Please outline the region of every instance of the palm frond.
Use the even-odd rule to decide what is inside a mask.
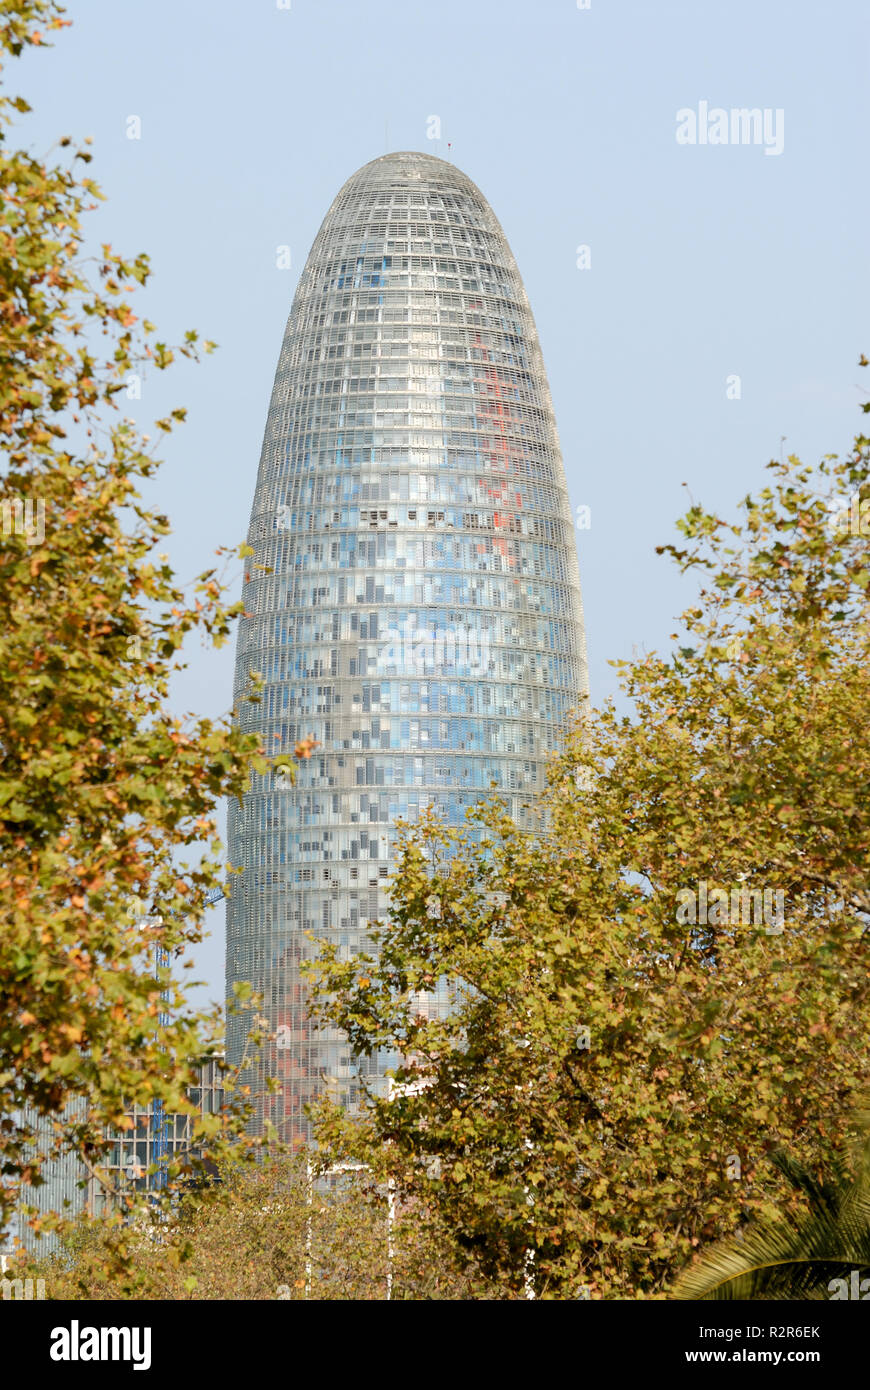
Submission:
[[[808,1204],[801,1214],[758,1224],[710,1249],[682,1272],[671,1294],[678,1299],[818,1299],[830,1297],[829,1285],[833,1279],[848,1278],[854,1269],[864,1278],[870,1270],[870,1115],[861,1115],[859,1121],[863,1132],[848,1165],[840,1154],[832,1157],[829,1173],[820,1179],[791,1155],[777,1154],[773,1161]]]

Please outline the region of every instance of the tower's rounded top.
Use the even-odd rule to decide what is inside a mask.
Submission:
[[[472,192],[482,199],[480,191],[469,177],[455,165],[434,155],[418,151],[396,151],[381,156],[360,167],[345,183],[339,195],[364,188],[412,188],[422,185]]]
[[[427,152],[417,151],[393,151],[378,157],[362,166],[353,177],[369,176],[402,177],[422,177],[425,173],[440,170],[449,171],[462,178],[466,177],[457,167],[449,162]]]

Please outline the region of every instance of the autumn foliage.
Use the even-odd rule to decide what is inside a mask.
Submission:
[[[185,593],[156,549],[169,531],[168,519],[142,505],[139,488],[159,468],[154,446],[123,414],[124,388],[131,374],[167,370],[176,352],[194,358],[213,347],[189,331],[174,351],[136,311],[134,299],[150,275],[147,257],[126,258],[105,245],[94,263],[85,252],[85,222],[102,195],[86,172],[91,152],[64,137],[46,160],[13,146],[14,124],[30,108],[6,89],[8,62],[28,46],[39,45],[67,22],[52,0],[8,0],[0,6],[0,44],[5,60],[0,101],[0,440],[2,444],[0,568],[0,837],[0,998],[0,1229],[11,1206],[18,1178],[39,1181],[39,1157],[29,1143],[34,1115],[56,1121],[56,1143],[98,1162],[106,1125],[126,1126],[125,1106],[159,1097],[169,1109],[185,1109],[184,1085],[218,1021],[187,1010],[181,992],[154,963],[157,945],[173,958],[200,936],[204,896],[223,877],[213,815],[219,798],[244,792],[257,741],[222,722],[174,717],[167,707],[168,685],[188,635],[198,632],[216,645],[226,640],[236,608],[226,604],[216,569],[203,573]],[[155,424],[160,439],[185,417],[180,408]]]
[[[319,1014],[347,1031],[356,1053],[390,1048],[403,1059],[389,1096],[372,1097],[358,1123],[324,1107],[318,1130],[323,1144],[379,1166],[405,1201],[449,1230],[452,1258],[482,1267],[493,1280],[549,1298],[663,1297],[701,1249],[754,1223],[796,1218],[803,1197],[788,1180],[790,1162],[819,1175],[848,1144],[867,1084],[870,1059],[870,859],[870,529],[850,524],[870,495],[870,440],[859,434],[850,456],[807,467],[796,458],[769,464],[770,480],[731,523],[694,505],[681,523],[685,546],[665,547],[680,566],[700,576],[699,593],[669,651],[621,665],[629,713],[610,706],[581,718],[553,770],[538,837],[522,834],[498,803],[470,811],[468,827],[453,830],[432,818],[406,830],[390,916],[378,936],[379,958],[344,958],[325,945],[316,982]]]

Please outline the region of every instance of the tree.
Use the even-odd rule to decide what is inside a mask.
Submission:
[[[84,249],[84,218],[101,196],[95,183],[79,171],[92,157],[64,136],[55,163],[10,146],[13,120],[30,110],[25,100],[2,91],[0,95],[0,172],[4,209],[0,232],[0,433],[6,457],[0,484],[0,598],[5,616],[0,639],[0,828],[4,844],[0,886],[0,1116],[0,1230],[14,1204],[18,1180],[39,1184],[41,1160],[28,1116],[55,1117],[57,1147],[74,1148],[87,1163],[98,1162],[107,1126],[126,1128],[125,1105],[159,1098],[169,1110],[189,1110],[183,1090],[219,1019],[190,1011],[168,970],[154,968],[155,947],[174,957],[200,938],[204,898],[223,876],[213,814],[219,797],[242,795],[257,759],[257,739],[222,721],[174,718],[166,697],[186,637],[196,631],[219,646],[242,605],[226,605],[216,568],[199,575],[189,596],[179,588],[167,559],[153,552],[170,530],[167,518],[144,507],[137,487],[159,468],[153,445],[117,408],[131,373],[167,369],[175,354],[129,303],[150,274],[147,256],[125,259],[105,244],[91,271]],[[55,0],[4,0],[0,7],[0,47],[8,60],[68,24]],[[177,351],[192,359],[213,347],[190,331]],[[155,424],[160,437],[185,418],[179,408]],[[217,1127],[217,1117],[206,1117],[199,1130]]]
[[[694,504],[680,524],[686,547],[663,546],[682,568],[703,575],[698,599],[682,617],[686,634],[672,652],[620,664],[631,710],[583,714],[554,764],[538,836],[522,835],[497,801],[471,811],[465,829],[450,829],[431,816],[404,833],[389,919],[378,929],[376,954],[345,960],[325,944],[312,982],[317,1016],[345,1030],[356,1053],[390,1048],[401,1056],[390,1098],[370,1097],[360,1123],[326,1112],[319,1134],[366,1159],[381,1151],[401,1200],[435,1213],[452,1235],[452,1251],[513,1288],[551,1297],[663,1297],[698,1246],[755,1220],[796,1212],[800,1200],[769,1155],[796,1148],[810,1168],[846,1138],[868,1065],[870,686],[867,534],[847,518],[862,515],[870,468],[870,440],[859,434],[851,456],[806,467],[795,457],[770,463],[771,479],[732,525]],[[436,986],[451,1003],[432,1007]]]
[[[838,1154],[829,1171],[820,1176],[784,1153],[771,1156],[804,1204],[796,1217],[783,1216],[740,1232],[737,1237],[703,1254],[682,1274],[675,1288],[675,1296],[688,1299],[742,1300],[797,1299],[870,1299],[870,1129],[866,1113],[862,1118],[862,1142],[857,1146],[851,1166]]]
[[[303,1151],[251,1165],[227,1160],[219,1183],[180,1195],[169,1216],[143,1212],[134,1224],[115,1218],[82,1222],[66,1234],[61,1251],[50,1259],[16,1268],[15,1277],[44,1279],[47,1298],[132,1299],[384,1300],[388,1292],[396,1300],[468,1298],[481,1286],[470,1279],[449,1275],[427,1229],[391,1210],[388,1190],[371,1172],[353,1167],[325,1172],[317,1152]]]

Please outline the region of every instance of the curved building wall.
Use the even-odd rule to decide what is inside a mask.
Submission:
[[[327,1078],[347,1103],[355,1101],[358,1069],[344,1038],[309,1030],[298,962],[313,949],[305,933],[333,938],[349,953],[365,945],[366,925],[385,914],[395,823],[435,803],[453,824],[495,783],[517,817],[544,784],[546,758],[587,686],[581,601],[573,525],[552,406],[532,313],[505,235],[478,188],[454,166],[428,155],[402,152],[372,161],[346,182],[325,217],[299,281],[276,370],[248,535],[252,549],[237,651],[235,699],[242,724],[261,731],[269,752],[292,751],[295,741],[312,735],[319,745],[291,788],[278,774],[256,777],[243,807],[230,807],[229,857],[244,873],[233,877],[227,920],[227,980],[252,980],[278,1041],[262,1058],[284,1089],[263,1107],[285,1139],[304,1133],[301,1107]],[[244,1043],[242,1023],[228,1020],[228,1060],[238,1062]],[[243,701],[252,669],[266,677],[261,704]]]

